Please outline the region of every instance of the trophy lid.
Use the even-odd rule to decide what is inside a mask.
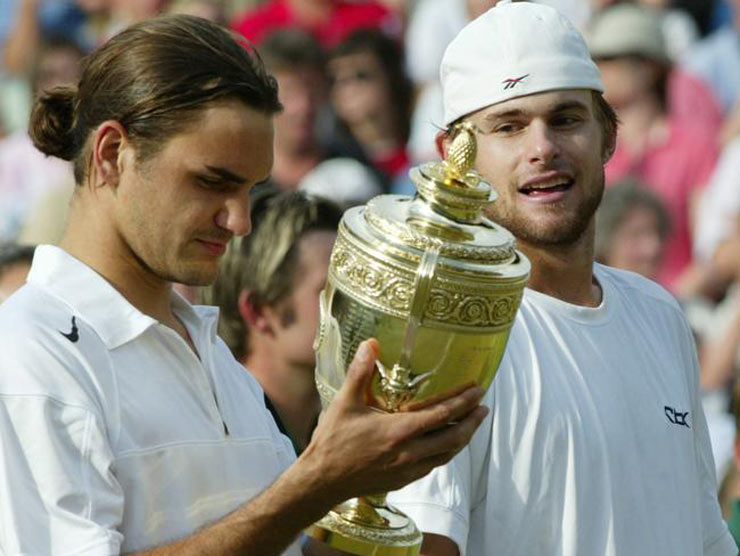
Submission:
[[[382,195],[374,198],[364,206],[351,209],[345,213],[339,233],[353,243],[353,248],[374,253],[380,258],[418,264],[423,253],[433,247],[439,248],[439,271],[461,271],[478,275],[482,278],[493,275],[498,280],[510,278],[518,281],[529,274],[529,263],[515,248],[515,239],[511,233],[483,215],[484,208],[496,201],[497,195],[490,185],[472,167],[476,150],[471,128],[463,124],[449,150],[448,158],[442,162],[425,164],[411,169],[410,176],[418,191],[418,196]]]

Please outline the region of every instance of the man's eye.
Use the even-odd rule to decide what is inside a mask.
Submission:
[[[227,188],[226,183],[222,179],[204,176],[199,176],[198,179],[201,184],[207,189],[214,190],[223,190]]]
[[[578,125],[582,121],[580,117],[574,116],[561,116],[553,119],[552,124],[557,127],[565,128],[572,127]]]
[[[499,134],[505,134],[503,135],[514,133],[522,129],[521,125],[517,123],[504,123],[498,125],[494,127],[493,132]]]

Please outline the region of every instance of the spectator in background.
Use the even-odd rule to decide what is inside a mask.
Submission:
[[[352,34],[330,53],[328,70],[331,87],[330,97],[340,123],[340,134],[357,143],[368,160],[382,173],[389,183],[399,179],[404,179],[409,165],[409,158],[406,146],[409,134],[412,93],[411,83],[405,72],[403,53],[397,43],[379,31],[366,29]]]
[[[596,214],[595,257],[597,261],[610,266],[636,272],[652,280],[656,280],[665,251],[666,240],[669,230],[669,217],[666,209],[658,197],[643,184],[633,180],[625,180],[607,190]]]
[[[35,246],[23,246],[15,244],[2,244],[0,247],[0,304],[24,284],[30,268],[33,257]]]
[[[671,0],[637,0],[637,3],[647,8],[652,9],[660,16],[662,29],[666,47],[666,53],[672,62],[677,62],[699,38],[700,31],[696,22],[685,10],[676,8]]]
[[[71,164],[55,157],[47,157],[35,148],[25,128],[0,141],[0,240],[8,241],[16,238],[36,202],[49,192],[60,189],[68,189],[73,180]],[[31,75],[33,93],[37,94],[50,90],[56,86],[74,83],[79,79],[81,61],[83,53],[75,43],[67,39],[51,39],[41,49]]]
[[[277,79],[279,96],[283,109],[275,118],[275,141],[274,162],[270,182],[282,189],[296,189],[301,179],[320,162],[330,155],[318,134],[318,119],[325,102],[327,87],[325,72],[325,54],[317,42],[307,33],[298,29],[277,30],[266,39],[259,49],[268,71]]]
[[[683,66],[687,71],[703,80],[712,91],[715,97],[719,102],[724,114],[729,114],[740,97],[740,40],[737,35],[740,28],[740,0],[730,0],[730,4],[733,9],[732,25],[724,25],[696,44],[686,55],[683,61]]]
[[[666,54],[658,17],[649,10],[632,4],[619,4],[598,14],[590,30],[589,45],[602,73],[606,99],[615,109],[621,121],[615,153],[606,167],[607,184],[611,184],[629,176],[639,178],[660,197],[670,213],[672,230],[667,242],[665,259],[657,279],[677,295],[692,295],[703,279],[702,269],[692,263],[691,225],[698,196],[711,175],[717,156],[715,137],[704,126],[695,126],[685,119],[676,118],[670,113],[666,90],[671,66]]]
[[[696,228],[695,256],[705,264],[712,264],[722,243],[740,235],[740,137],[737,137],[724,148],[701,201]],[[717,278],[716,283],[718,294],[722,294],[730,279],[728,269],[715,267],[714,272]],[[709,291],[711,297],[718,297],[713,292]],[[722,251],[726,252],[727,248],[722,246]]]
[[[300,28],[312,34],[324,48],[332,48],[355,30],[368,27],[379,29],[384,32],[400,38],[402,30],[402,23],[399,16],[381,4],[373,0],[350,1],[346,0],[269,0],[264,4],[236,17],[232,27],[252,42],[258,45],[275,30],[296,27]]]
[[[308,195],[330,199],[344,209],[365,203],[374,197],[383,193],[382,183],[377,174],[359,161],[348,158],[337,158],[324,161],[303,178],[299,186],[300,190]]]
[[[298,454],[308,445],[321,407],[314,380],[315,358],[313,343],[319,323],[319,294],[326,284],[329,259],[341,216],[340,208],[329,201],[309,198],[298,192],[279,192],[273,189],[256,194],[251,211],[252,231],[249,236],[232,240],[222,261],[219,275],[215,283],[204,291],[203,302],[220,307],[219,335],[226,341],[234,356],[256,377],[265,393],[265,404],[272,413],[281,431],[292,440]]]
[[[40,0],[16,0],[8,3],[10,7],[5,15],[9,24],[7,36],[2,37],[2,67],[6,72],[16,75],[26,75],[37,59],[45,36],[64,37],[75,41],[82,47],[80,32],[84,24],[84,14],[74,2],[67,0],[56,1]]]

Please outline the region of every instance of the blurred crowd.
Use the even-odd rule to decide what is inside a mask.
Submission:
[[[162,13],[188,13],[221,22],[252,43],[277,81],[283,110],[277,117],[274,165],[270,182],[260,186],[253,237],[230,247],[219,282],[201,296],[222,308],[222,332],[239,359],[260,378],[274,414],[299,451],[306,443],[319,408],[312,381],[304,379],[312,369],[311,341],[316,330],[317,294],[326,278],[326,265],[339,215],[308,197],[330,199],[340,209],[359,204],[380,193],[414,193],[407,171],[412,166],[438,157],[435,139],[443,115],[438,70],[445,46],[467,22],[491,7],[497,0],[0,0],[0,244],[0,303],[24,278],[35,244],[57,242],[63,229],[67,203],[75,184],[70,164],[36,152],[25,130],[35,94],[53,87],[76,84],[84,55],[129,24]],[[583,31],[603,77],[605,96],[620,117],[618,145],[606,168],[607,191],[597,217],[597,261],[636,272],[660,282],[682,302],[696,335],[705,405],[723,501],[740,498],[740,481],[737,477],[733,393],[740,364],[740,0],[538,0],[562,11]],[[302,367],[302,379],[264,370],[284,356],[286,369]],[[288,334],[262,339],[267,324]],[[184,291],[194,299],[200,292]]]

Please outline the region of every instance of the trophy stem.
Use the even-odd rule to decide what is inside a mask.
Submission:
[[[329,546],[351,554],[362,556],[418,556],[421,546],[422,536],[411,519],[398,510],[387,504],[386,493],[351,499],[337,506],[323,518],[305,531],[312,537],[323,542]]]

